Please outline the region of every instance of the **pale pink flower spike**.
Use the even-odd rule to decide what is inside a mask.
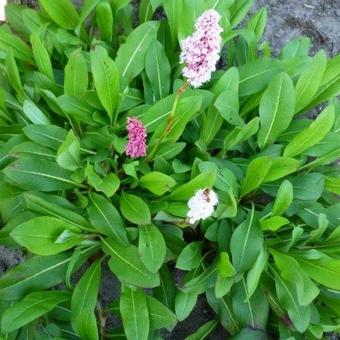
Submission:
[[[221,45],[222,41],[221,34],[223,30],[219,23],[221,16],[216,10],[211,9],[204,12],[196,21],[195,26],[196,30],[193,34],[182,41],[181,44],[182,51],[180,57],[180,62],[186,64],[182,71],[183,75],[189,82],[192,86],[197,88],[211,79],[211,75],[216,69],[216,64],[220,57]]]
[[[145,128],[140,120],[134,117],[129,117],[127,125],[128,135],[128,143],[125,149],[126,155],[133,158],[144,157],[146,154],[146,148],[147,150],[146,141],[147,134]]]

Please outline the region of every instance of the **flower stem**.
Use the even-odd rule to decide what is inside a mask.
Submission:
[[[149,154],[147,155],[146,160],[147,162],[152,160],[154,157],[160,145],[166,136],[168,135],[172,128],[173,124],[174,116],[176,112],[181,95],[186,91],[190,84],[189,81],[187,81],[177,90],[175,98],[170,114],[169,114],[166,126],[160,137],[159,137],[157,142],[154,146]]]

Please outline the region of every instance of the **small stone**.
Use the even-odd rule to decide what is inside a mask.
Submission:
[[[335,12],[336,16],[340,17],[340,8],[338,9],[336,9]]]

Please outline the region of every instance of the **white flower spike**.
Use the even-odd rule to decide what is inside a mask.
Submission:
[[[216,193],[212,189],[206,188],[208,189],[202,189],[198,190],[192,198],[188,202],[189,212],[188,210],[187,216],[191,225],[197,222],[202,219],[203,220],[207,218],[212,215],[214,211],[214,207],[218,204],[218,198]]]

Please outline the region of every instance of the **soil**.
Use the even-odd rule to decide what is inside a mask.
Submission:
[[[312,53],[322,48],[331,56],[339,54],[340,50],[340,0],[256,0],[253,12],[263,6],[267,6],[268,10],[268,14],[267,27],[264,35],[264,39],[269,41],[275,55],[292,38],[302,35],[310,37],[312,42]],[[195,309],[187,319],[181,323],[170,333],[164,334],[164,339],[175,340],[181,340],[196,330],[204,323],[214,318],[214,313],[209,307],[204,299],[200,298]],[[118,283],[105,264],[103,274],[103,279],[100,294],[102,304],[107,305],[114,299],[118,298],[119,287]],[[9,249],[0,245],[0,275],[11,267],[24,260],[24,255],[22,251],[17,249]],[[224,339],[228,336],[222,328],[218,328],[208,339]],[[12,2],[19,2],[34,6],[36,2],[35,0],[12,0]],[[108,326],[118,324],[116,319],[108,320]]]

